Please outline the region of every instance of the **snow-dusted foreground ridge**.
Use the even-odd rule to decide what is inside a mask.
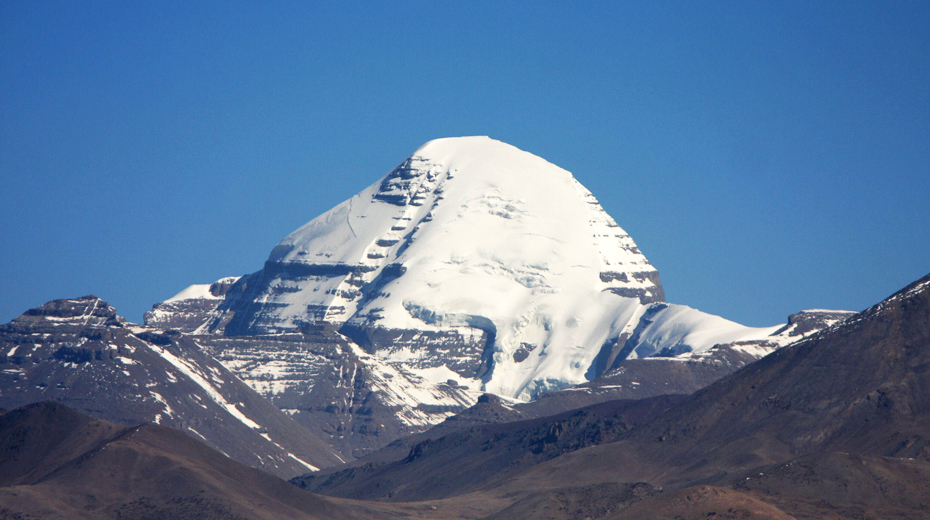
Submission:
[[[95,296],[53,301],[28,311],[8,324],[0,325],[0,407],[9,409],[40,401],[57,401],[106,419],[125,424],[133,424],[145,421],[181,429],[237,460],[285,478],[339,462],[340,458],[329,442],[309,433],[243,382],[188,336],[130,324],[116,314],[116,310]]]
[[[529,153],[485,136],[431,140],[374,184],[293,232],[274,248],[262,270],[239,279],[191,289],[156,307],[146,319],[154,325],[176,324],[189,332],[232,336],[297,332],[325,323],[355,341],[377,360],[440,385],[450,381],[473,396],[482,390],[523,400],[595,378],[628,357],[677,354],[709,349],[718,343],[761,340],[779,327],[753,329],[682,306],[665,304],[659,275],[626,232],[603,209],[593,195],[567,171]]]

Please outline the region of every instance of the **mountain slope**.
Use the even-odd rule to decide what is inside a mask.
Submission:
[[[927,511],[922,501],[930,480],[930,367],[930,275],[867,310],[780,350],[671,405],[667,410],[611,437],[612,441],[562,453],[516,473],[506,465],[494,470],[484,462],[496,454],[494,443],[472,445],[470,450],[455,451],[455,441],[469,430],[453,433],[411,452],[407,469],[397,464],[358,470],[339,481],[329,475],[309,482],[328,493],[350,493],[356,498],[410,499],[446,497],[447,503],[496,503],[573,487],[642,482],[672,490],[697,485],[725,486],[740,493],[724,493],[722,500],[778,502],[793,511],[816,510],[825,515],[833,506],[855,510],[857,501],[867,500],[866,510],[903,518]],[[850,484],[874,487],[877,472],[902,485],[894,490],[884,490],[879,498],[866,492],[842,495],[828,489],[836,484],[836,467],[850,466],[857,456],[872,470],[850,473]],[[824,498],[831,497],[835,505],[811,503],[818,492],[804,491],[791,471],[781,469],[788,463],[812,468],[810,480]],[[455,453],[455,485],[473,494],[460,496],[432,473],[431,464],[453,466],[445,457]],[[601,429],[586,426],[563,429],[556,445],[566,445],[596,435]],[[782,475],[762,489],[752,482],[760,473]],[[382,471],[393,468],[403,478],[381,480],[382,486],[374,486]],[[751,478],[749,488],[736,485]],[[634,507],[649,508],[648,499]],[[786,510],[768,511],[776,517]],[[369,481],[365,470],[375,476]]]
[[[31,405],[11,411],[0,418],[0,487],[35,482],[72,460],[97,447],[124,428],[109,422],[94,419],[54,402],[46,402]]]
[[[355,519],[384,517],[374,508],[358,505],[344,505],[302,491],[277,478],[234,461],[177,430],[152,424],[122,427],[77,413],[60,404],[45,402],[21,408],[0,417],[0,513],[4,518],[109,519],[138,520],[160,518],[193,519]]]
[[[424,430],[472,404],[479,395],[453,377],[433,383],[402,363],[389,363],[369,354],[348,339],[326,328],[299,333],[249,336],[195,336],[196,342],[248,384],[299,423],[326,439],[344,454],[359,457],[400,437]]]
[[[335,464],[341,461],[332,447],[300,426],[245,384],[185,335],[154,330],[125,323],[107,303],[91,295],[84,298],[54,301],[28,311],[8,324],[0,326],[0,406],[12,408],[44,400],[57,400],[93,416],[124,424],[148,421],[181,428],[236,459],[284,477]]]
[[[311,491],[344,497],[371,500],[413,501],[428,500],[469,493],[489,486],[530,466],[588,446],[610,442],[682,400],[685,396],[662,396],[654,398],[632,401],[612,401],[547,417],[503,424],[492,424],[465,428],[439,438],[429,438],[428,433],[418,437],[426,437],[411,448],[405,458],[384,464],[370,463],[331,473],[310,474],[291,481]]]
[[[830,450],[882,456],[930,458],[930,300],[930,275],[918,281],[880,303],[847,320],[774,353],[700,392],[635,434],[634,440],[663,439],[661,452],[680,460],[717,453],[712,464],[692,468],[698,473],[712,471],[715,465],[733,465],[735,459],[745,458],[738,465],[769,463],[816,450]],[[750,460],[741,455],[747,451],[755,455]]]

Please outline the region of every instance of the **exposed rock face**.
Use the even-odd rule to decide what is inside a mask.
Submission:
[[[359,457],[400,437],[424,430],[474,403],[479,394],[478,389],[467,387],[469,382],[450,371],[448,380],[436,383],[418,374],[416,367],[402,362],[390,362],[372,356],[344,337],[325,327],[314,330],[307,328],[304,333],[263,336],[197,336],[197,342],[246,382],[299,423],[332,442],[343,454]]]
[[[246,383],[300,424],[330,442],[346,458],[362,456],[398,438],[423,431],[473,404],[481,394],[480,384],[453,371],[413,358],[384,359],[371,354],[324,322],[303,324],[298,332],[269,335],[250,335],[234,336],[196,334],[196,343]],[[473,375],[481,369],[480,349],[474,356],[463,355],[462,337],[467,339],[467,345],[485,344],[484,332],[463,329],[461,333],[454,331],[398,331],[408,336],[408,341],[458,370]],[[176,325],[190,319],[187,329],[202,333],[204,324],[221,316],[214,311],[222,298],[203,298],[207,284],[187,288],[166,304],[159,304],[146,316],[148,325]],[[199,314],[177,310],[197,308],[205,303],[207,309]],[[383,329],[374,334],[388,334]]]
[[[180,428],[242,462],[284,477],[306,472],[308,468],[328,466],[340,462],[334,449],[301,427],[207,354],[190,337],[126,324],[107,303],[92,295],[83,298],[54,301],[26,313],[0,328],[0,406],[8,409],[39,401],[56,400],[83,412],[118,423],[130,424],[148,421]]]
[[[850,311],[814,309],[812,310],[805,310],[789,316],[787,324],[772,335],[793,338],[803,337],[846,320],[857,313]]]
[[[193,285],[171,298],[153,306],[153,309],[145,313],[144,322],[148,326],[165,330],[176,330],[187,333],[195,333],[208,322],[219,318],[217,308],[223,301],[227,292],[238,281],[240,277],[228,277],[219,280],[209,285]]]

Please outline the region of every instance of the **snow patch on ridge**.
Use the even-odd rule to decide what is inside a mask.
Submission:
[[[395,406],[399,408],[395,415],[406,425],[419,429],[424,429],[440,422],[457,411],[474,405],[482,392],[465,384],[470,382],[444,367],[416,370],[399,363],[388,363],[367,353],[357,345],[350,342],[350,347],[361,363],[366,366],[371,375],[370,383],[373,391],[380,392],[382,401],[389,406]],[[439,389],[439,385],[450,380],[457,381],[455,388]],[[430,407],[437,409],[447,408],[447,412],[426,411]],[[458,382],[465,383],[459,386]]]
[[[714,315],[707,314],[687,306],[672,304],[655,304],[651,307],[652,311],[644,327],[635,332],[639,335],[634,338],[634,346],[627,359],[643,358],[657,355],[672,356],[689,352],[702,352],[708,350],[717,344],[766,339],[783,326],[778,326],[758,328],[748,327]]]
[[[195,284],[190,286],[163,302],[164,303],[193,299],[213,299],[218,300],[223,299],[223,297],[213,295],[210,291],[211,284]]]
[[[197,371],[195,367],[168,351],[155,345],[150,343],[145,343],[149,348],[170,363],[187,376],[195,383],[202,388],[213,401],[223,408],[235,418],[247,426],[253,429],[259,429],[262,427],[254,421],[245,416],[234,404],[229,403],[215,387],[208,382],[206,378]]]
[[[319,468],[299,458],[288,451],[287,456],[293,459],[310,470],[312,472],[318,472]]]

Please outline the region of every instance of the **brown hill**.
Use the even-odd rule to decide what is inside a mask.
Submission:
[[[479,490],[536,464],[585,447],[612,441],[681,400],[685,396],[660,396],[636,401],[624,400],[603,403],[549,417],[501,424],[488,424],[459,430],[437,439],[428,438],[411,447],[405,458],[388,463],[370,463],[330,473],[309,474],[290,481],[308,490],[344,497],[371,500],[413,501],[437,499]]]
[[[787,460],[806,453],[837,451],[873,456],[910,457],[930,461],[930,280],[928,276],[845,322],[770,355],[669,409],[660,417],[632,433],[626,440],[655,462],[678,468],[677,475],[668,480],[690,479]]]
[[[381,512],[361,505],[341,503],[303,491],[278,478],[236,462],[176,429],[149,424],[125,428],[86,416],[57,403],[46,402],[25,406],[0,417],[0,518],[87,519],[337,519],[386,518]]]

